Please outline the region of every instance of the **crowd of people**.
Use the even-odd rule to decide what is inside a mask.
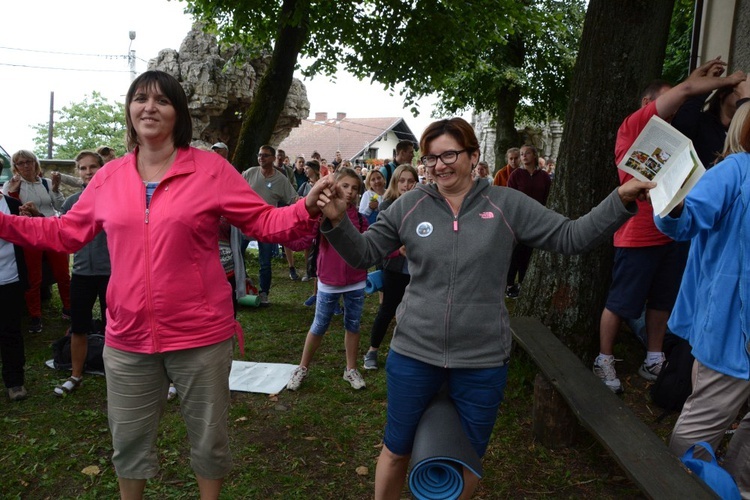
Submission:
[[[75,158],[78,180],[55,172],[45,179],[36,155],[23,149],[12,156],[13,177],[3,187],[0,209],[0,342],[3,381],[11,401],[26,399],[21,303],[26,300],[29,332],[41,331],[41,261],[47,259],[57,281],[65,318],[70,318],[72,374],[53,391],[58,397],[72,394],[81,387],[87,342],[98,297],[104,327],[108,417],[121,498],[142,498],[147,480],[158,474],[156,443],[158,424],[169,394],[178,395],[191,449],[190,460],[202,498],[217,498],[231,466],[228,431],[229,377],[235,338],[242,339],[242,329],[236,318],[237,299],[245,293],[245,254],[250,241],[257,241],[260,305],[270,307],[273,255],[285,258],[290,281],[313,282],[314,293],[304,304],[316,308],[298,364],[285,387],[300,390],[334,315],[343,314],[345,358],[343,378],[355,391],[367,387],[359,368],[378,370],[383,360],[378,351],[394,318],[396,324],[385,363],[388,404],[382,448],[375,473],[375,498],[400,498],[419,419],[438,392],[447,391],[475,453],[484,456],[505,392],[512,342],[506,298],[518,298],[533,248],[569,254],[586,252],[613,236],[616,250],[612,284],[600,324],[600,351],[592,370],[616,394],[623,390],[614,368],[614,342],[623,320],[646,315],[647,353],[638,373],[652,382],[659,375],[665,359],[661,346],[667,327],[690,342],[694,353],[693,390],[675,427],[670,445],[677,455],[698,440],[717,445],[750,395],[745,271],[750,133],[750,86],[742,71],[723,78],[724,65],[718,58],[702,66],[676,87],[657,81],[644,91],[640,109],[625,119],[617,135],[618,162],[652,116],[672,119],[696,144],[700,155],[717,163],[668,217],[655,219],[646,193],[655,186],[620,173],[621,185],[583,217],[573,221],[545,207],[556,169],[531,143],[507,150],[505,166],[496,171],[480,158],[480,146],[471,124],[458,117],[430,123],[418,143],[399,141],[392,160],[370,170],[343,158],[339,150],[330,163],[315,152],[307,159],[264,144],[258,149],[258,165],[239,171],[229,163],[229,147],[222,141],[205,148],[191,147],[192,126],[184,91],[175,78],[161,71],[146,71],[132,82],[125,99],[128,152],[119,158],[111,147],[83,151]],[[750,417],[742,419],[727,452],[727,466],[743,492],[750,493],[750,469],[745,452],[750,446]],[[360,333],[368,269],[382,271],[382,288],[367,350],[360,359]],[[480,479],[465,467],[463,498],[470,498]],[[60,190],[61,182],[81,188],[66,200]],[[295,252],[304,252],[304,269],[298,273]],[[696,105],[718,88],[706,110]]]

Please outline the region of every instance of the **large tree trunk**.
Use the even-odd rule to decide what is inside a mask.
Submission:
[[[492,113],[496,129],[495,147],[496,170],[502,168],[505,164],[505,152],[511,147],[519,147],[520,136],[516,128],[516,112],[521,96],[521,88],[509,79],[506,79],[506,84],[495,94],[495,108]],[[525,47],[522,35],[518,33],[511,37],[506,45],[494,49],[496,56],[496,67],[510,66],[522,72],[525,54]]]
[[[293,75],[299,53],[307,40],[309,33],[310,0],[284,0],[279,19],[279,29],[269,67],[259,83],[257,92],[244,118],[236,150],[231,162],[241,171],[252,165],[258,165],[257,154],[260,147],[268,142],[284,107],[285,101],[293,80]]]
[[[616,132],[623,119],[639,106],[638,94],[650,81],[660,77],[674,0],[590,0],[575,71],[555,179],[548,206],[572,218],[577,218],[586,213],[612,191],[618,183],[614,161],[614,149]],[[599,321],[610,281],[613,251],[611,240],[587,255],[568,257],[536,250],[515,313],[539,318],[587,363],[597,351]]]

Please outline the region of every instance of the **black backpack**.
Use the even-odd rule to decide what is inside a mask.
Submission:
[[[691,346],[687,341],[668,332],[664,341],[664,347],[666,359],[658,376],[650,391],[651,398],[654,403],[666,411],[659,419],[671,411],[681,411],[686,400],[692,391],[692,370],[694,358],[691,352]]]
[[[87,356],[84,369],[86,371],[104,372],[104,367],[103,358],[104,336],[99,334],[87,334],[88,345]],[[70,335],[66,335],[52,343],[53,359],[54,368],[58,370],[63,370],[67,371],[72,369],[72,363],[70,345]]]

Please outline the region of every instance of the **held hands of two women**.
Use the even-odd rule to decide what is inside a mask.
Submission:
[[[339,191],[338,187],[332,175],[330,174],[319,179],[305,198],[306,202],[306,207],[311,216],[317,215],[322,213],[326,218],[330,219],[334,227],[342,220],[345,215],[347,205],[346,201]]]

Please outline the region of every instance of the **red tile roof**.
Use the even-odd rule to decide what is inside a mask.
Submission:
[[[328,119],[318,121],[311,119],[303,119],[299,127],[293,129],[289,135],[279,146],[293,161],[296,156],[301,155],[309,159],[314,151],[318,151],[322,157],[330,162],[335,158],[335,150],[341,150],[342,158],[351,160],[362,156],[372,144],[389,131],[393,131],[399,138],[412,141],[416,146],[418,141],[403,119],[396,117],[370,118],[354,118],[344,117],[340,120]],[[381,154],[391,154],[382,150]]]

